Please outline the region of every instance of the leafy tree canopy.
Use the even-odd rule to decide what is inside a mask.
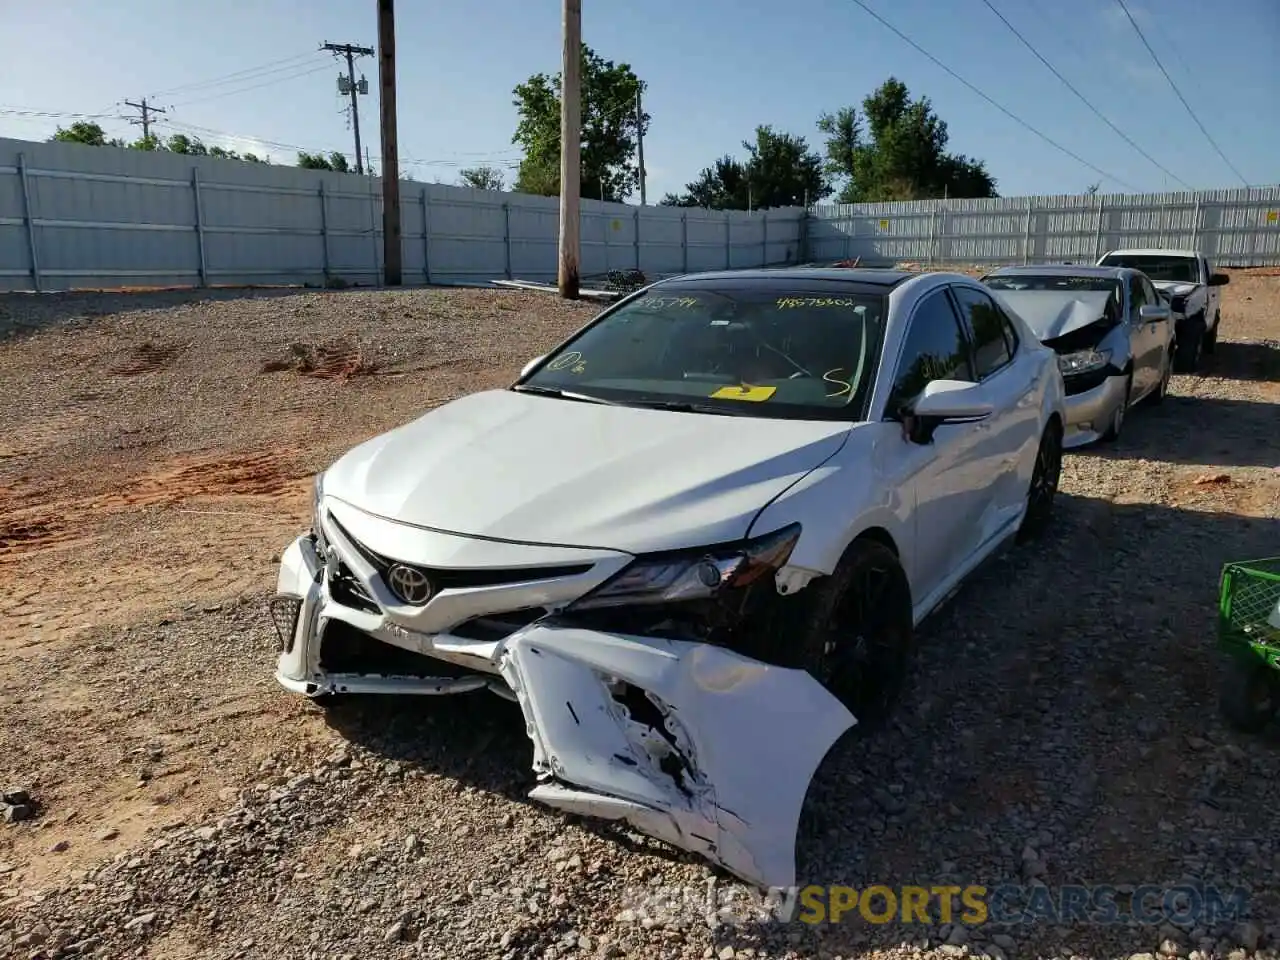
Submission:
[[[298,152],[297,166],[302,169],[327,170],[344,173],[353,172],[345,155],[334,150],[327,156],[321,153],[312,154],[304,152]]]
[[[754,141],[743,141],[747,156],[744,163],[726,155],[702,170],[698,178],[686,186],[686,193],[679,195],[668,194],[660,202],[667,205],[707,207],[713,209],[747,209],[802,205],[807,199],[812,202],[830,194],[832,189],[825,180],[822,157],[810,150],[805,138],[774,130],[770,125],[757,127]]]
[[[482,190],[501,191],[504,185],[504,178],[502,172],[496,167],[489,165],[482,165],[461,170],[459,179],[460,185]]]
[[[637,118],[636,101],[642,84],[628,64],[604,60],[584,44],[582,48],[581,85],[581,197],[621,202],[638,186],[639,176],[636,159],[638,137],[648,130],[649,114]],[[512,90],[519,119],[512,141],[525,150],[514,187],[517,191],[550,196],[559,195],[561,91],[562,76],[538,73]]]
[[[904,83],[891,77],[862,102],[862,117],[854,107],[845,107],[833,114],[822,114],[817,125],[826,138],[825,174],[842,182],[837,203],[927,199],[936,197],[979,198],[998,196],[995,182],[982,161],[946,152],[949,136],[946,123],[936,115],[928,98],[913,99]]]
[[[102,127],[95,122],[77,121],[66,128],[58,127],[54,135],[49,138],[50,142],[70,142],[93,146],[105,146],[150,151],[163,151],[192,156],[206,156],[257,163],[269,162],[251,153],[240,154],[217,146],[207,147],[199,138],[180,133],[171,135],[166,141],[153,134],[145,135],[130,143],[118,138],[108,138]]]

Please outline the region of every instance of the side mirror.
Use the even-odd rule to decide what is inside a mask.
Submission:
[[[1222,286],[1227,285],[1230,281],[1230,277],[1228,274],[1220,273],[1214,273],[1209,277],[1208,286]]]
[[[925,444],[932,442],[934,431],[943,424],[974,422],[984,420],[992,414],[994,409],[982,385],[970,382],[950,380],[936,380],[930,382],[907,412],[906,417],[909,438],[914,442]]]
[[[545,355],[540,355],[527,362],[521,370],[519,375],[519,379],[523,379],[528,375],[545,359]]]
[[[1168,321],[1171,316],[1171,307],[1166,303],[1158,304],[1145,304],[1140,307],[1139,312],[1139,320],[1144,323],[1149,322],[1161,322]]]

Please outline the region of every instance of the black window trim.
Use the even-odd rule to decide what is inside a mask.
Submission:
[[[984,376],[979,377],[977,373],[976,354],[976,335],[969,320],[968,314],[955,291],[957,289],[970,289],[987,297],[1000,316],[1007,321],[996,297],[987,289],[982,286],[951,282],[947,284],[947,289],[960,320],[969,349],[971,374],[976,378],[974,383],[984,383],[1003,372],[1014,364],[1017,354],[1016,349],[1010,351],[1008,359]]]
[[[963,343],[965,360],[968,365],[970,377],[976,378],[973,341],[964,316],[948,284],[943,284],[931,288],[918,297],[907,320],[894,362],[890,366],[882,363],[878,376],[884,376],[888,371],[889,377],[887,384],[888,393],[880,413],[879,422],[901,422],[901,418],[888,407],[914,323],[923,305],[934,296],[941,294],[950,307]],[[974,378],[973,383],[980,382]]]

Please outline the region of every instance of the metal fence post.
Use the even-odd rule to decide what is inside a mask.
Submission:
[[[31,271],[35,292],[42,292],[42,284],[39,267],[34,221],[28,175],[24,154],[18,153],[18,169],[20,177],[23,202],[23,217],[26,231],[29,255],[31,263]]]
[[[682,271],[682,273],[688,273],[688,256],[689,252],[688,239],[687,214],[682,213],[680,218],[681,228]]]
[[[640,272],[641,266],[640,241],[640,210],[638,207],[634,213],[634,218],[633,241],[634,249],[635,269]]]
[[[504,216],[504,244],[505,276],[508,280],[513,279],[512,268],[511,243],[511,231],[510,208],[509,203],[505,202],[502,205]]]
[[[725,211],[725,268],[729,270],[732,266],[731,249],[731,220],[729,211]]]
[[[1192,226],[1192,247],[1198,252],[1204,252],[1200,250],[1200,198],[1197,191],[1194,195],[1193,217]]]
[[[319,187],[319,192],[321,219],[321,230],[323,253],[323,272],[327,282],[331,276],[331,262],[330,243],[328,227],[328,202],[325,182],[322,178]]]
[[[1027,202],[1026,221],[1025,226],[1023,250],[1023,265],[1029,264],[1029,255],[1031,240],[1032,208],[1032,199],[1028,197]]]
[[[198,253],[198,266],[199,286],[208,287],[208,280],[203,219],[202,200],[198,167],[192,167],[192,182],[194,205],[195,225]]]
[[[762,211],[762,224],[763,228],[762,247],[762,266],[767,266],[769,262],[768,243],[768,222],[767,211]]]
[[[428,210],[429,206],[428,188],[424,185],[421,192],[420,199],[423,223],[423,232],[422,236],[423,246],[423,261],[424,283],[431,284],[429,247],[430,239]]]
[[[928,254],[928,262],[931,266],[934,262],[934,250],[936,230],[937,214],[937,206],[931,206],[928,244],[927,248]]]
[[[1095,261],[1101,257],[1101,253],[1103,221],[1103,209],[1104,205],[1101,195],[1099,195],[1098,202],[1098,208],[1096,225],[1094,259]]]

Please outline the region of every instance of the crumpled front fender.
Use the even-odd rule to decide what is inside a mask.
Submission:
[[[746,881],[765,888],[795,886],[795,846],[799,818],[810,781],[829,749],[856,721],[846,708],[805,671],[769,665],[714,645],[603,632],[539,622],[508,637],[498,653],[499,669],[519,701],[534,748],[534,768],[542,783],[529,795],[554,807],[575,813],[629,822],[637,830],[703,856]]]

